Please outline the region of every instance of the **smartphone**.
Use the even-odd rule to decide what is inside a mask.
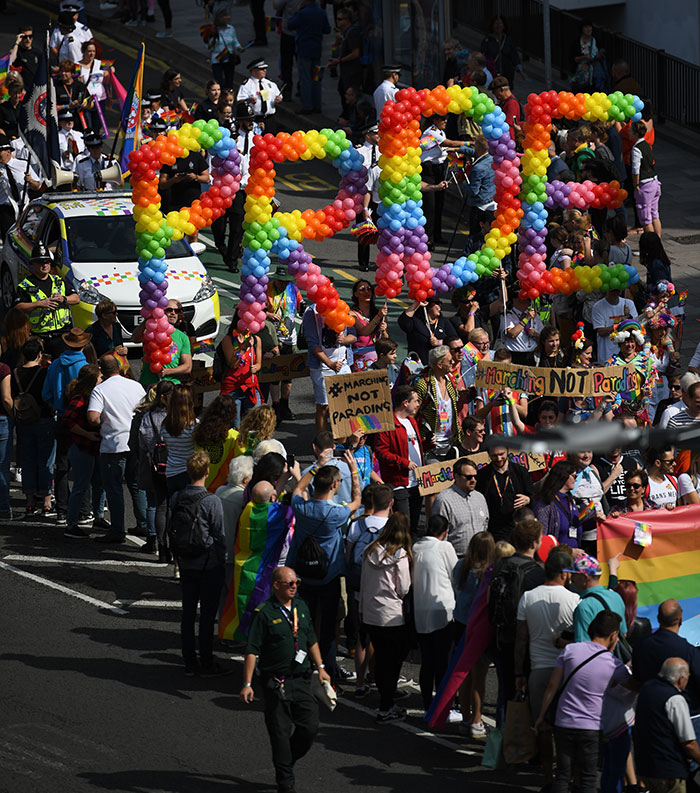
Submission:
[[[333,452],[333,457],[343,459],[346,451],[345,449],[339,449],[335,448]]]
[[[288,452],[287,457],[287,464],[288,468],[292,468],[294,466],[295,462],[295,458],[294,454]]]

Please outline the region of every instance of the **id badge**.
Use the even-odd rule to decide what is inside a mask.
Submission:
[[[307,656],[307,651],[302,650],[298,650],[294,658],[294,661],[299,664],[303,664]]]
[[[576,526],[570,526],[569,529],[569,538],[576,539],[577,537],[578,530]]]

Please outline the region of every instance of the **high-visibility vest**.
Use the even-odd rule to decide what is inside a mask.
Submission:
[[[63,329],[72,322],[70,310],[66,304],[54,309],[39,307],[29,312],[28,318],[34,334],[48,333]],[[28,278],[22,281],[18,288],[28,292],[31,303],[50,298],[52,294],[66,295],[66,289],[64,280],[58,276],[49,275],[48,282],[51,286],[46,293],[42,286],[38,286]]]

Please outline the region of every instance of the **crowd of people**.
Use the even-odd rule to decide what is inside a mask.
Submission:
[[[270,273],[265,326],[256,334],[239,330],[237,309],[214,355],[213,375],[221,390],[205,407],[196,397],[192,379],[192,331],[177,300],[165,310],[174,329],[170,360],[158,377],[145,364],[136,379],[124,344],[140,341],[143,326],[126,338],[114,302],[103,300],[89,329],[73,328],[74,290],[55,270],[52,252],[39,244],[32,250],[29,275],[19,284],[16,305],[4,316],[0,361],[0,519],[55,520],[68,542],[94,538],[108,547],[127,543],[125,484],[144,553],[170,566],[183,587],[182,653],[186,675],[213,677],[231,672],[214,657],[214,628],[235,592],[234,572],[252,533],[283,523],[283,541],[264,598],[248,625],[242,701],[251,703],[258,656],[279,790],[293,790],[293,765],[310,747],[319,723],[307,688],[313,662],[320,677],[362,700],[377,686],[377,723],[403,720],[399,679],[409,651],[418,648],[421,705],[428,712],[457,648],[472,641],[470,615],[485,602],[494,638],[463,683],[447,718],[472,740],[486,740],[485,681],[492,662],[498,674],[497,727],[504,725],[507,703],[527,691],[546,789],[564,793],[574,777],[581,793],[600,791],[681,791],[700,753],[690,716],[700,709],[700,655],[679,633],[682,605],[670,598],[659,606],[657,631],[637,615],[636,583],[616,578],[620,558],[598,560],[598,526],[606,518],[700,503],[700,452],[673,447],[609,449],[605,454],[547,450],[542,467],[532,471],[510,458],[506,439],[562,424],[600,422],[678,430],[700,422],[700,347],[683,371],[679,350],[686,298],[674,289],[671,264],[662,243],[651,113],[628,125],[562,121],[554,130],[548,176],[560,180],[629,181],[644,280],[630,287],[529,300],[519,292],[515,251],[491,277],[449,294],[453,316],[438,295],[409,305],[394,324],[370,281],[360,277],[352,286],[353,325],[338,334],[303,297],[285,266]],[[254,133],[275,128],[275,108],[284,97],[259,57],[249,63],[250,79],[233,92],[233,67],[241,49],[227,10],[218,10],[209,32],[213,77],[196,109],[185,102],[179,72],[171,68],[143,103],[146,129],[154,136],[188,116],[235,124],[245,183]],[[80,8],[65,6],[54,42],[63,168],[76,171],[80,188],[99,188],[102,139],[95,131],[111,70],[96,62],[93,35],[78,19]],[[462,118],[426,119],[422,148],[426,225],[432,246],[440,243],[449,153],[468,157],[471,179],[462,183],[470,213],[466,255],[479,249],[494,217],[494,181],[487,141]],[[365,221],[377,212],[378,112],[396,93],[401,68],[388,64],[367,111],[360,96],[367,85],[362,37],[351,4],[335,4],[335,23],[341,35],[329,68],[338,69],[344,121],[369,167]],[[624,207],[617,211],[554,210],[547,231],[549,268],[634,262]],[[635,385],[624,391],[592,396],[556,396],[474,386],[478,360],[555,369],[631,366]],[[328,416],[328,376],[370,370],[386,371],[392,392],[393,428],[335,438]],[[445,42],[446,79],[492,91],[519,137],[521,109],[511,87],[522,66],[501,24],[494,24],[480,51],[458,60],[458,41]],[[304,469],[274,434],[282,422],[296,422],[293,381],[259,382],[265,360],[305,350],[315,407],[309,466]],[[284,42],[294,34],[304,111],[321,110],[314,78],[329,20],[313,0],[278,4]],[[24,70],[8,79],[9,100],[0,106],[0,164],[21,156],[11,116],[32,67],[31,28],[23,27],[12,59]],[[205,157],[191,154],[160,174],[164,205],[177,208],[210,181]],[[234,273],[241,253],[244,190],[213,231],[222,258]],[[451,468],[452,483],[437,494],[423,495],[418,470],[434,462]],[[17,185],[8,167],[0,185],[16,211]],[[338,663],[339,614],[353,673]],[[372,270],[372,248],[357,242],[359,270]],[[590,32],[582,31],[582,67],[595,57]],[[22,511],[9,498],[12,479],[21,481]],[[152,2],[130,9],[134,20],[153,16]],[[254,523],[242,515],[267,505],[265,521]],[[3,234],[15,219],[6,213]]]

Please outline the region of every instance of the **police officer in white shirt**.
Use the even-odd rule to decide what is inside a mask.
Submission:
[[[102,154],[103,142],[102,135],[92,130],[85,133],[84,142],[89,154],[77,160],[75,166],[75,170],[77,177],[78,188],[87,191],[92,191],[100,189],[113,190],[115,186],[110,182],[103,182],[101,172],[110,166],[110,161]],[[120,180],[118,186],[122,184],[124,180]]]
[[[422,133],[420,141],[421,145],[422,180],[428,185],[440,185],[445,181],[447,152],[451,149],[457,149],[462,145],[462,141],[447,139],[445,129],[447,122],[447,116],[433,116],[432,124]],[[443,244],[442,231],[442,221],[444,201],[444,191],[437,190],[423,192],[423,208],[427,223],[425,228],[430,240],[430,245]]]
[[[401,66],[391,64],[383,67],[382,72],[384,78],[382,82],[375,90],[373,96],[376,112],[377,119],[381,119],[381,113],[386,101],[394,100],[398,89],[397,84],[400,77]]]
[[[29,198],[28,194],[24,187],[25,182],[35,190],[40,190],[40,178],[30,166],[27,171],[27,161],[18,159],[14,156],[12,144],[6,136],[0,136],[0,234],[4,240],[6,233],[15,221],[24,204]]]
[[[266,132],[276,132],[272,127],[272,117],[275,113],[277,104],[282,101],[282,95],[277,85],[266,78],[268,65],[264,59],[260,58],[249,63],[247,68],[250,72],[251,76],[239,89],[237,96],[238,101],[247,101],[251,103],[254,114],[262,118]]]
[[[367,169],[367,191],[363,199],[364,205],[363,216],[365,220],[372,220],[376,223],[376,212],[379,201],[379,193],[378,195],[380,169],[379,164],[380,153],[378,143],[379,136],[377,121],[372,121],[363,128],[364,142],[357,148],[363,158],[364,164]],[[369,271],[370,245],[362,244],[358,241],[358,266],[361,271]]]
[[[77,63],[82,57],[82,44],[93,39],[90,28],[80,23],[76,24],[77,12],[65,10],[58,14],[58,25],[53,30],[50,37],[49,45],[58,62],[66,59]]]
[[[85,151],[85,145],[82,133],[74,129],[74,117],[72,112],[68,109],[63,109],[58,112],[59,129],[58,134],[59,146],[61,154],[61,169],[66,170],[73,171],[77,157]]]

